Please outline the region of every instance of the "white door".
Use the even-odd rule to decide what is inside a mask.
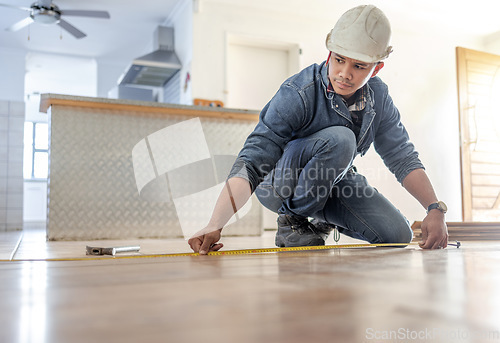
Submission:
[[[290,75],[289,57],[290,51],[284,47],[280,48],[233,43],[228,45],[227,58],[227,88],[226,107],[259,110],[261,110],[276,92],[283,81],[287,79]]]

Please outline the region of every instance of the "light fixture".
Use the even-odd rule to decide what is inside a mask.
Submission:
[[[30,16],[35,22],[43,24],[52,24],[60,22],[61,13],[56,5],[51,4],[50,8],[39,6],[38,5],[33,7]]]

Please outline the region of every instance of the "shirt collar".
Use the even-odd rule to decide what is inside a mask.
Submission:
[[[360,111],[364,109],[365,109],[367,101],[367,84],[365,84],[362,88],[357,91],[355,94],[356,98],[355,103],[348,107],[349,112],[350,111]],[[335,92],[332,85],[330,81],[328,83],[327,92],[330,93],[335,93]]]

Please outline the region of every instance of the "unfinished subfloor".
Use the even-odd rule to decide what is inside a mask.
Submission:
[[[239,342],[500,342],[500,241],[464,241],[461,248],[450,247],[442,250],[424,251],[413,245],[405,248],[359,248],[222,256],[196,256],[85,260],[85,246],[141,245],[140,254],[158,254],[190,251],[184,240],[150,240],[75,242],[45,242],[43,230],[26,230],[22,232],[0,232],[0,342],[71,342]],[[227,237],[222,240],[227,250],[247,248],[273,247],[273,232],[267,232],[261,237]],[[72,261],[26,261],[45,258],[84,258]],[[343,236],[339,244],[353,243]],[[7,261],[13,258],[24,261]]]

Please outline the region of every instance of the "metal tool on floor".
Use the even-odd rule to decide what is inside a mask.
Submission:
[[[115,256],[116,253],[129,252],[137,252],[140,250],[140,246],[129,246],[115,247],[111,247],[107,248],[99,247],[86,246],[86,254],[89,255],[111,255]]]

